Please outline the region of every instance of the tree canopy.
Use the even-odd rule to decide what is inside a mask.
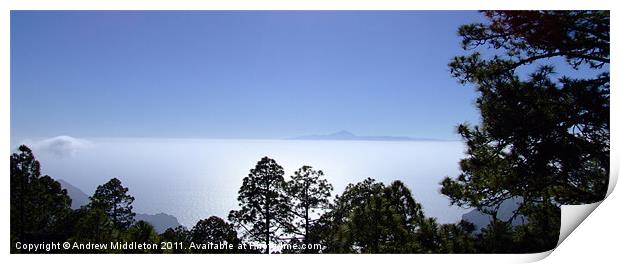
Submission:
[[[288,231],[292,217],[289,198],[286,194],[285,189],[284,170],[276,161],[267,157],[263,157],[250,172],[248,176],[244,178],[238,194],[240,210],[232,210],[229,214],[229,220],[238,227],[242,229],[245,237],[255,241],[259,241],[265,244],[268,254],[270,251],[270,241],[275,243],[283,241],[283,236],[284,232]]]
[[[213,216],[199,221],[190,231],[191,241],[197,243],[210,243],[219,244],[224,243],[228,245],[232,245],[232,250],[214,250],[216,249],[203,250],[200,252],[207,253],[232,253],[239,252],[238,247],[241,243],[241,241],[238,237],[233,225],[216,216]]]
[[[47,175],[41,176],[40,168],[40,164],[35,158],[31,149],[24,145],[18,147],[18,153],[13,153],[10,158],[10,205],[11,239],[17,241],[36,241],[63,231],[59,229],[70,212],[71,200],[66,191],[59,183]]]
[[[88,206],[91,208],[98,208],[103,210],[112,220],[116,226],[122,229],[126,229],[133,224],[135,214],[132,210],[133,208],[132,204],[134,200],[134,197],[128,194],[128,189],[122,185],[121,181],[116,178],[114,178],[103,185],[98,186],[94,195],[90,198],[91,202]]]
[[[329,203],[329,198],[334,187],[323,177],[324,173],[320,170],[315,170],[310,166],[304,166],[291,175],[291,180],[287,182],[286,187],[287,195],[291,198],[292,207],[291,207],[294,219],[290,232],[295,236],[300,235],[304,236],[302,240],[306,244],[313,240],[312,236],[311,227],[319,218],[316,216],[328,209]]]
[[[541,248],[554,247],[559,229],[558,221],[541,221],[559,217],[559,205],[590,203],[602,200],[607,190],[609,168],[609,11],[485,11],[490,23],[479,23],[462,26],[459,31],[464,49],[474,51],[468,55],[455,57],[450,64],[451,72],[461,83],[472,85],[479,93],[476,103],[481,115],[481,124],[474,126],[463,124],[457,128],[467,145],[467,157],[460,162],[461,174],[455,178],[446,178],[442,183],[442,193],[448,195],[454,204],[481,208],[498,208],[503,201],[517,197],[523,198],[523,202],[514,213],[541,218],[528,226],[542,225],[539,230],[549,230],[543,236],[549,237]],[[562,59],[579,74],[556,72],[555,59]],[[487,48],[485,56],[478,50]]]
[[[414,239],[425,219],[421,205],[415,201],[409,189],[401,181],[396,181],[387,187],[371,178],[368,178],[356,184],[349,184],[341,195],[336,196],[331,210],[322,216],[318,223],[317,231],[322,238],[321,243],[326,246],[325,252],[357,253],[409,253],[422,251],[420,243]]]

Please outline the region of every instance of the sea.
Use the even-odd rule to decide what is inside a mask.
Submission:
[[[292,140],[218,139],[129,138],[92,138],[78,139],[67,137],[62,140],[24,140],[12,142],[12,152],[20,142],[30,145],[41,164],[42,173],[67,182],[77,187],[90,196],[98,186],[116,176],[134,197],[134,211],[148,214],[165,213],[175,216],[182,225],[192,227],[197,221],[214,215],[226,219],[229,211],[238,208],[237,195],[243,179],[262,157],[270,157],[284,168],[287,180],[300,166],[307,165],[324,172],[326,178],[334,187],[332,197],[343,192],[347,184],[360,182],[369,177],[386,184],[399,180],[405,183],[411,190],[416,201],[422,204],[425,215],[436,218],[441,223],[457,222],[469,210],[450,205],[448,198],[440,193],[440,182],[446,177],[456,177],[459,173],[458,161],[464,157],[465,145],[460,141],[388,141]]]

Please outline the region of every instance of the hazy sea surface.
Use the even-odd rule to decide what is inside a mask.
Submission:
[[[342,193],[348,183],[355,183],[369,177],[388,184],[397,179],[403,181],[412,191],[415,199],[423,205],[424,211],[428,216],[437,217],[440,223],[457,222],[466,210],[449,205],[449,200],[439,192],[439,182],[445,177],[458,175],[458,161],[463,157],[464,146],[462,142],[418,141],[389,142],[385,141],[335,141],[277,140],[199,139],[120,138],[90,138],[67,153],[52,150],[54,146],[39,147],[34,143],[32,148],[41,163],[43,173],[66,181],[79,188],[90,196],[99,185],[114,177],[119,178],[135,198],[134,211],[145,213],[165,213],[175,215],[181,224],[191,228],[198,220],[214,215],[226,218],[230,210],[237,208],[236,196],[243,179],[262,157],[267,156],[274,159],[284,167],[287,178],[302,165],[309,165],[324,171],[326,177],[334,186],[334,194]]]

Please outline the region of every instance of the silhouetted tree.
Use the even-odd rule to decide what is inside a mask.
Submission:
[[[394,208],[389,205],[388,200],[381,196],[373,196],[363,205],[354,207],[350,215],[350,219],[344,226],[347,231],[347,236],[354,252],[365,253],[406,253],[414,251],[416,247],[412,240],[412,235],[407,229],[402,217]]]
[[[289,246],[282,249],[281,253],[285,254],[289,254],[310,253],[315,253],[319,252],[319,250],[311,249],[313,250],[305,249],[303,247],[308,244],[300,240],[296,237],[292,237],[288,242],[286,245]]]
[[[178,226],[174,228],[169,228],[164,231],[160,236],[163,241],[175,243],[181,243],[182,247],[173,247],[164,251],[166,253],[189,253],[188,245],[190,241],[191,236],[189,231],[183,226]]]
[[[285,192],[285,184],[283,168],[272,159],[264,156],[244,179],[238,194],[238,198],[240,209],[229,212],[229,220],[239,229],[244,233],[244,237],[256,241],[260,241],[266,244],[266,252],[270,254],[270,242],[275,242],[282,241],[282,234],[290,225],[292,218],[290,206],[290,202]]]
[[[437,222],[435,218],[425,218],[420,224],[419,228],[415,231],[414,237],[417,242],[420,246],[420,253],[439,253],[442,246],[442,242],[440,232],[441,225]]]
[[[69,197],[66,190],[62,188],[59,183],[47,175],[41,176],[39,163],[35,158],[31,150],[26,145],[21,145],[18,149],[18,153],[13,153],[10,158],[10,201],[11,237],[13,241],[28,242],[41,241],[45,241],[55,236],[62,221],[70,212],[71,199]]]
[[[522,253],[520,249],[515,247],[514,238],[514,232],[513,228],[509,222],[501,221],[497,220],[491,222],[488,226],[482,229],[477,241],[478,245],[477,246],[480,252],[489,253]]]
[[[551,249],[558,239],[557,236],[542,235],[560,226],[561,222],[561,211],[557,206],[551,205],[538,205],[540,206],[531,207],[528,211],[528,224],[516,226],[514,230],[514,243],[521,252],[534,252],[546,249]]]
[[[76,225],[75,236],[70,240],[81,242],[106,243],[112,241],[114,237],[118,237],[118,232],[115,228],[114,222],[110,218],[102,208],[89,208],[85,207],[78,210],[82,215]]]
[[[341,196],[336,194],[331,210],[321,216],[317,224],[314,228],[321,235],[320,243],[326,247],[325,251],[332,253],[351,253],[357,251],[353,247],[352,234],[347,228],[346,224],[350,222],[351,216],[351,212],[358,206],[364,206],[369,202],[372,197],[379,196],[384,187],[383,183],[377,182],[373,178],[368,178],[363,181],[355,184],[348,184]]]
[[[336,196],[332,210],[322,216],[318,224],[317,231],[321,236],[321,243],[327,247],[324,251],[329,252],[388,253],[411,253],[420,252],[422,246],[415,239],[414,233],[418,231],[424,220],[421,205],[414,200],[408,188],[401,181],[396,181],[386,188],[382,183],[378,183],[373,179],[368,178],[362,182],[355,184],[349,184],[341,196]]]
[[[410,233],[414,233],[425,218],[421,204],[417,203],[408,187],[400,180],[396,180],[391,185],[384,188],[383,195],[387,200],[388,204],[399,216],[404,225]]]
[[[212,249],[199,251],[202,253],[233,253],[238,252],[238,247],[241,241],[238,237],[233,225],[216,216],[212,216],[210,217],[199,221],[192,229],[190,233],[191,241],[195,243],[206,244],[208,243],[232,245],[232,250],[218,250]]]
[[[460,162],[462,174],[455,178],[446,178],[442,183],[442,193],[449,196],[453,204],[467,207],[490,208],[492,216],[503,201],[517,197],[523,198],[523,202],[514,213],[524,215],[541,226],[532,230],[542,231],[530,237],[545,237],[536,251],[544,251],[555,247],[559,231],[559,221],[543,221],[552,217],[558,217],[559,205],[589,203],[601,200],[606,194],[609,171],[609,11],[486,11],[490,23],[463,25],[459,30],[464,49],[474,49],[485,46],[495,50],[485,58],[478,50],[466,56],[455,57],[450,64],[452,74],[462,83],[474,85],[479,93],[476,103],[482,115],[480,126],[460,125],[458,131],[467,143],[467,157]],[[563,59],[575,70],[586,73],[556,78],[553,66],[548,63],[561,62],[556,59]],[[497,220],[482,238],[495,237],[504,243],[508,230]],[[494,247],[491,242],[486,249]],[[539,64],[537,69],[530,64]],[[521,250],[513,247],[506,250]],[[495,252],[504,250],[497,247]]]
[[[127,235],[128,241],[132,242],[143,243],[150,243],[148,244],[158,243],[159,239],[157,234],[153,226],[147,222],[141,220],[134,223],[127,231]],[[133,249],[128,252],[131,253],[154,253],[159,251],[157,250],[152,250],[146,249],[142,250],[138,249]]]
[[[456,224],[445,224],[441,225],[439,229],[440,245],[440,249],[437,253],[476,253],[476,242],[475,237],[473,234],[474,229],[474,225],[465,221],[461,221]]]
[[[326,210],[329,204],[329,198],[333,189],[332,185],[324,178],[321,170],[315,170],[308,166],[304,166],[296,171],[287,184],[286,190],[292,203],[292,211],[294,215],[294,219],[291,232],[295,235],[300,235],[304,237],[299,241],[307,244],[312,242],[310,230],[312,226],[320,214]]]
[[[134,197],[128,194],[128,188],[122,186],[122,182],[115,177],[103,185],[98,186],[94,195],[90,198],[91,202],[88,206],[91,208],[100,208],[109,216],[118,228],[123,229],[127,229],[134,221],[135,213],[132,213]]]

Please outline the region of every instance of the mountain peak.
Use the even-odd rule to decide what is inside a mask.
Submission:
[[[336,137],[348,138],[352,138],[356,137],[355,134],[352,133],[346,130],[342,130],[337,132],[327,135],[329,136]]]

